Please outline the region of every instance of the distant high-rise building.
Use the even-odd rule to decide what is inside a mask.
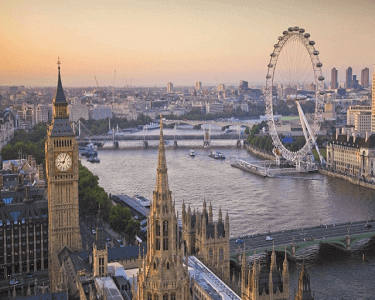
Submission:
[[[366,68],[361,71],[361,84],[362,88],[368,88],[369,86],[369,68],[366,67]]]
[[[331,90],[339,88],[338,87],[338,70],[335,68],[334,67],[331,71]]]
[[[225,91],[225,85],[223,84],[219,84],[217,88],[218,91]]]
[[[346,86],[344,87],[348,88],[351,88],[352,78],[352,69],[350,66],[346,71]]]
[[[167,85],[167,93],[172,93],[173,91],[173,83],[172,82],[168,82]]]
[[[372,131],[374,134],[375,130],[375,95],[375,70],[373,74],[372,85],[372,114],[372,118],[371,122],[372,126]]]
[[[249,89],[248,84],[248,82],[246,81],[241,80],[240,83],[239,89],[242,90],[247,90]]]
[[[202,90],[202,82],[198,81],[197,80],[195,89],[198,90]]]

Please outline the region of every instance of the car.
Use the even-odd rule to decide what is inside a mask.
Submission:
[[[92,230],[92,234],[95,234],[97,232],[94,230]]]
[[[236,240],[236,244],[243,244],[243,240],[239,238]]]
[[[11,280],[10,283],[11,285],[15,285],[21,283],[19,281],[15,280]]]
[[[266,241],[272,241],[274,239],[272,237],[268,236],[266,237]]]

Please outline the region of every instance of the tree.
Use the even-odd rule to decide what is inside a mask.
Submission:
[[[126,239],[129,243],[133,243],[135,236],[140,230],[140,225],[139,221],[135,221],[133,220],[129,209],[121,206],[120,204],[115,205],[117,206],[112,206],[110,212],[109,219],[109,223],[113,230],[121,234],[124,234]]]

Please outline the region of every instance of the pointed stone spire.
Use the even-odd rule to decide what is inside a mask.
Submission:
[[[212,224],[213,223],[213,219],[212,206],[211,201],[210,199],[209,212],[209,223]]]
[[[64,93],[61,80],[60,70],[60,66],[61,64],[59,58],[58,59],[58,63],[57,61],[58,67],[58,83],[56,93],[54,98],[53,101],[54,105],[55,103],[62,104],[67,104],[67,102]]]
[[[270,269],[271,272],[277,270],[276,259],[275,247],[274,246],[274,240],[273,243],[273,248],[271,256],[271,260]]]
[[[170,193],[168,183],[167,166],[166,162],[165,147],[164,143],[163,130],[162,115],[160,115],[160,128],[159,149],[158,156],[157,173],[156,186],[155,193],[160,194],[158,195],[164,194],[166,194],[165,195]],[[158,203],[153,203],[154,206]],[[157,201],[160,199],[153,199]]]
[[[222,223],[223,222],[222,217],[222,211],[220,206],[218,216],[218,223]]]
[[[205,215],[207,213],[206,202],[204,198],[203,209],[203,214]]]

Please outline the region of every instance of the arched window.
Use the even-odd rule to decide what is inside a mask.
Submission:
[[[223,248],[220,248],[219,251],[219,261],[222,261],[223,259],[224,253]]]
[[[168,294],[164,294],[163,296],[163,300],[168,300]]]
[[[168,236],[168,221],[164,221],[163,224],[163,236]]]
[[[213,258],[213,250],[211,247],[209,250],[209,259],[212,260]]]
[[[154,300],[158,300],[159,296],[158,298],[158,294],[155,293],[154,296]]]
[[[166,266],[169,271],[169,265],[170,267],[169,263],[168,261]]]
[[[154,262],[154,269],[156,269],[156,262]]]
[[[152,296],[150,292],[148,292],[147,295],[147,300],[152,300]]]
[[[163,224],[163,250],[168,250],[168,221],[164,221]]]
[[[171,300],[176,300],[176,295],[177,294],[173,293],[171,295]]]
[[[160,225],[159,221],[156,221],[155,225],[156,223],[156,236],[160,236]]]

